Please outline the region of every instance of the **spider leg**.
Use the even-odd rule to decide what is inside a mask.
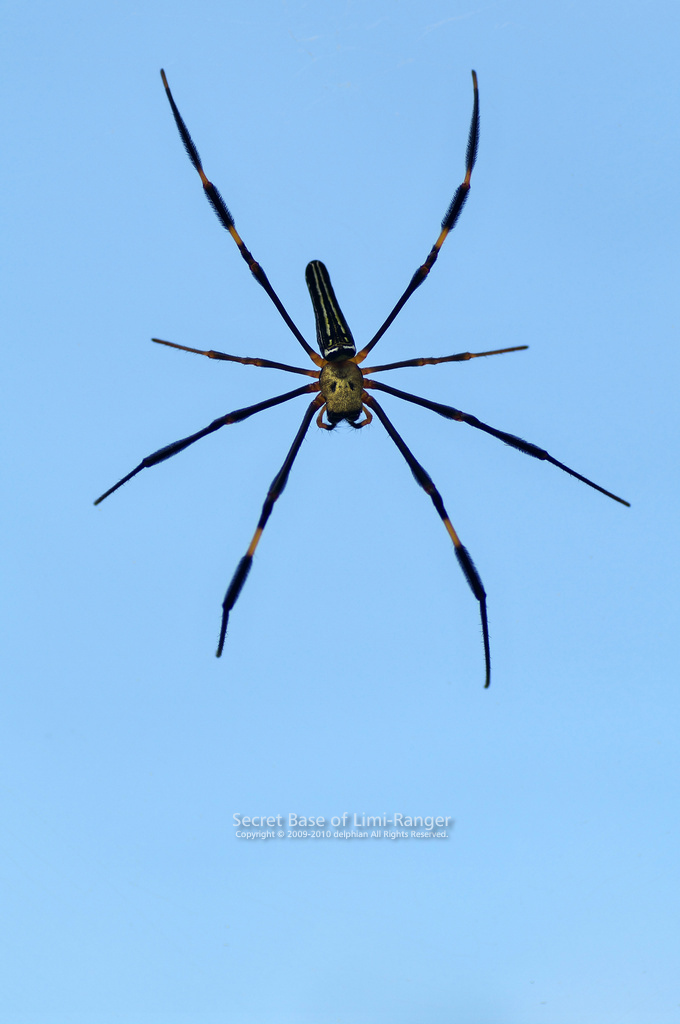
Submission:
[[[221,657],[225,641],[229,615],[237,600],[250,570],[254,554],[275,503],[285,488],[292,465],[298,453],[315,413],[324,400],[322,395],[317,395],[308,408],[293,442],[281,468],[269,488],[255,532],[246,553],[240,561],[227,590],[223,603],[223,610],[221,626],[216,656]],[[306,390],[311,391],[314,386],[310,385]]]
[[[369,409],[364,405],[362,405],[362,412],[365,418],[357,422],[350,419],[345,419],[345,423],[355,429],[360,429],[370,424],[373,418]],[[337,422],[324,422],[323,416],[326,411],[326,405],[322,406],[317,418],[317,427],[327,430],[333,430],[338,426]]]
[[[318,378],[321,371],[315,371],[257,357],[239,357],[212,350],[201,350],[156,338],[151,338],[153,342],[180,350],[206,356],[212,359],[234,362],[246,365],[253,365],[268,368],[272,368]]]
[[[630,508],[630,503],[609,491],[555,459],[545,450],[516,436],[489,426],[474,416],[453,408],[391,387],[381,382],[371,380],[364,382],[365,386],[374,388],[430,410],[448,419],[464,422],[501,440],[513,448],[537,459],[546,461],[603,494]]]
[[[338,423],[326,423],[323,418],[326,407],[324,403],[321,407],[317,417],[317,426],[322,429],[329,430],[334,430]]]
[[[521,345],[497,350],[475,353],[466,352],[443,357],[417,358],[362,369],[363,375],[406,367],[418,367],[426,365],[432,365],[449,362],[465,361],[476,358],[514,352],[528,349],[528,345]]]
[[[362,407],[362,411],[364,415],[364,419],[360,420],[358,423],[351,420],[345,420],[353,429],[360,429],[368,425],[372,422],[373,417],[368,407],[364,404]]]
[[[466,173],[463,181],[454,194],[441,225],[441,231],[425,262],[417,269],[406,289],[386,319],[371,340],[354,358],[357,363],[361,363],[381,338],[412,294],[423,282],[429,273],[447,236],[456,223],[469,193],[471,175],[476,158],[479,138],[479,102],[477,76],[475,71],[472,72],[474,96],[473,109],[466,155]]]
[[[430,497],[436,510],[452,540],[459,565],[473,593],[479,604],[484,647],[486,672],[485,689],[490,683],[490,651],[486,599],[486,594],[480,577],[470,555],[461,542],[448,516],[440,494],[429,475],[416,459],[399,434],[376,399],[365,393],[364,400],[375,412],[407,463],[416,481]]]
[[[161,69],[161,75],[169,103],[180,135],[186,151],[192,164],[199,175],[207,198],[215,213],[225,229],[230,233],[256,281],[263,287],[291,331],[315,364],[322,365],[321,357],[310,347],[290,317],[271,285],[264,271],[247,248],[236,230],[233,218],[217,188],[209,180],[205,174],[198,151],[178,110],[169,87],[165,72]]]
[[[298,397],[318,390],[318,384],[310,384],[295,390],[242,409],[237,410],[215,420],[211,424],[199,431],[185,438],[172,443],[144,458],[140,464],[99,497],[93,504],[97,505],[109,496],[143,469],[153,466],[175,455],[202,438],[226,425],[241,421],[259,412]]]

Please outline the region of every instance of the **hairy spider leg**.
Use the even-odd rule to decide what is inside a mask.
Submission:
[[[365,382],[365,386],[374,388],[411,403],[422,406],[448,419],[463,422],[498,438],[511,447],[537,459],[548,462],[608,497],[628,507],[631,503],[609,491],[555,459],[545,450],[516,436],[489,426],[474,416],[463,412],[453,407],[435,402],[397,389],[378,381],[371,380]]]
[[[143,469],[151,467],[172,457],[202,438],[226,425],[241,421],[259,412],[283,403],[302,395],[318,391],[319,387],[318,383],[304,386],[295,390],[275,397],[256,404],[227,414],[215,420],[205,428],[185,438],[167,445],[143,459],[138,466],[120,480],[99,497],[93,504],[98,505]]]
[[[467,352],[441,357],[420,357],[372,367],[362,368],[362,373],[366,375],[406,367],[418,367],[450,362],[466,361],[471,359],[519,351],[527,350],[530,346],[522,345],[495,350],[475,353]]]
[[[321,357],[310,347],[299,330],[290,317],[270,283],[263,269],[248,250],[236,229],[234,220],[219,191],[207,177],[204,172],[199,154],[171,93],[165,72],[161,69],[161,76],[169,103],[181,138],[190,160],[200,177],[207,199],[224,228],[229,232],[253,275],[269,296],[287,325],[305,351],[316,365],[322,366]]]
[[[365,393],[364,400],[376,414],[406,461],[417,483],[430,497],[436,510],[453,542],[456,556],[461,569],[473,593],[479,604],[485,657],[485,689],[490,686],[490,646],[487,613],[486,594],[481,579],[469,553],[461,541],[451,522],[440,494],[430,476],[417,460],[391,422],[381,406],[374,397]]]
[[[239,596],[251,568],[254,554],[275,503],[285,488],[291,468],[315,413],[325,400],[320,393],[310,404],[304,416],[299,429],[283,464],[269,488],[255,532],[246,553],[240,561],[227,590],[223,603],[222,620],[216,656],[221,657],[226,637],[229,615]],[[307,390],[311,390],[315,387],[311,384]]]
[[[377,343],[391,324],[401,309],[413,293],[424,281],[435,262],[447,236],[456,224],[469,193],[471,176],[477,153],[479,138],[479,101],[477,75],[473,69],[472,74],[474,95],[472,116],[466,154],[466,171],[464,179],[457,189],[450,203],[441,225],[441,231],[425,262],[417,269],[406,289],[386,319],[371,340],[355,357],[357,363],[362,362]]]
[[[202,355],[212,359],[239,363],[245,365],[251,365],[310,376],[318,379],[321,371],[303,368],[258,357],[243,357],[231,355],[214,350],[202,350],[156,338],[151,338],[153,342],[183,351]]]

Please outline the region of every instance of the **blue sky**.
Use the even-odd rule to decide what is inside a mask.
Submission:
[[[6,3],[1,79],[4,93],[3,238],[5,557],[0,863],[2,1024],[410,1024],[424,1021],[484,1024],[680,1022],[678,981],[677,360],[678,7],[677,3],[363,2],[28,3]],[[232,617],[224,658],[214,659],[222,597],[304,411],[303,398],[226,429],[137,478],[95,510],[91,501],[149,453],[228,412],[297,386],[297,380],[271,370],[229,365],[151,345],[150,337],[304,365],[305,356],[210,211],[176,133],[158,73],[161,68],[240,232],[309,341],[315,333],[303,272],[309,259],[323,259],[358,343],[369,340],[430,248],[463,169],[475,67],[479,75],[482,132],[470,199],[433,272],[375,350],[376,362],[528,344],[526,353],[392,373],[389,383],[455,406],[547,448],[555,457],[632,502],[630,510],[481,433],[385,396],[384,407],[437,484],[488,590],[493,682],[485,692],[479,617],[439,519],[381,426],[309,432]],[[237,839],[232,815],[343,815],[449,815],[455,822],[443,839]]]

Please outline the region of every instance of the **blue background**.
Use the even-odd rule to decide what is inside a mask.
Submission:
[[[676,2],[353,2],[11,3],[3,5],[3,239],[5,553],[0,880],[4,896],[0,940],[2,1024],[174,1024],[178,1022],[609,1024],[678,1022],[677,352],[680,9]],[[213,658],[223,594],[307,403],[301,399],[224,430],[135,480],[95,510],[92,500],[149,453],[229,412],[305,382],[270,370],[227,365],[151,345],[151,337],[305,365],[305,357],[212,214],[179,140],[159,78],[160,66],[242,235],[310,342],[315,330],[303,274],[308,259],[324,259],[358,343],[367,342],[429,250],[462,172],[472,99],[470,68],[478,70],[483,134],[469,202],[434,271],[375,350],[375,362],[529,343],[527,353],[392,373],[389,383],[457,406],[531,441],[633,503],[630,510],[481,433],[384,396],[385,408],[434,479],[488,590],[494,680],[485,692],[478,612],[438,517],[379,423],[359,432],[310,430],[233,615],[224,658]],[[340,813],[451,815],[456,825],[444,841],[237,841],[231,815]]]

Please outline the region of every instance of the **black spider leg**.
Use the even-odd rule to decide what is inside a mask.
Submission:
[[[372,380],[363,382],[366,387],[371,387],[433,411],[447,419],[466,423],[495,437],[512,447],[534,458],[548,462],[608,497],[628,507],[630,503],[609,491],[555,459],[545,450],[516,436],[489,426],[474,416],[454,408],[396,389],[379,381]]]
[[[179,112],[169,87],[165,72],[161,69],[161,76],[177,127],[189,159],[199,175],[207,198],[215,213],[225,229],[229,232],[237,245],[242,256],[256,280],[267,293],[291,331],[315,364],[322,365],[321,357],[310,347],[299,330],[290,317],[270,283],[264,271],[254,258],[243,242],[235,227],[234,220],[219,191],[207,177],[204,172],[199,154],[184,121]]]
[[[200,439],[224,426],[243,420],[259,412],[298,397],[318,390],[318,384],[310,384],[295,390],[242,409],[237,410],[215,420],[211,424],[199,431],[185,438],[172,443],[144,458],[139,465],[110,488],[97,499],[94,504],[99,504],[143,469],[153,466],[177,454]]]
[[[486,594],[480,577],[470,555],[460,540],[445,509],[442,498],[429,475],[416,459],[395,428],[380,405],[374,397],[364,393],[364,400],[375,412],[406,461],[416,481],[430,497],[436,510],[453,542],[457,560],[470,587],[479,604],[484,647],[486,672],[485,688],[490,685],[490,648],[487,613]]]
[[[285,488],[291,468],[316,411],[324,402],[323,395],[318,395],[310,404],[284,462],[269,488],[255,532],[246,553],[240,561],[229,585],[223,603],[223,610],[221,626],[216,656],[220,657],[223,651],[228,623],[229,615],[239,596],[251,568],[254,554],[275,503]],[[305,390],[311,391],[315,385],[311,385]]]
[[[475,71],[472,72],[474,95],[472,116],[466,154],[466,173],[463,181],[454,194],[441,225],[441,231],[425,262],[416,270],[408,286],[386,319],[373,337],[355,358],[356,363],[362,362],[384,334],[412,294],[423,282],[429,273],[447,236],[456,224],[469,193],[471,174],[476,160],[479,138],[479,102],[477,76]]]

